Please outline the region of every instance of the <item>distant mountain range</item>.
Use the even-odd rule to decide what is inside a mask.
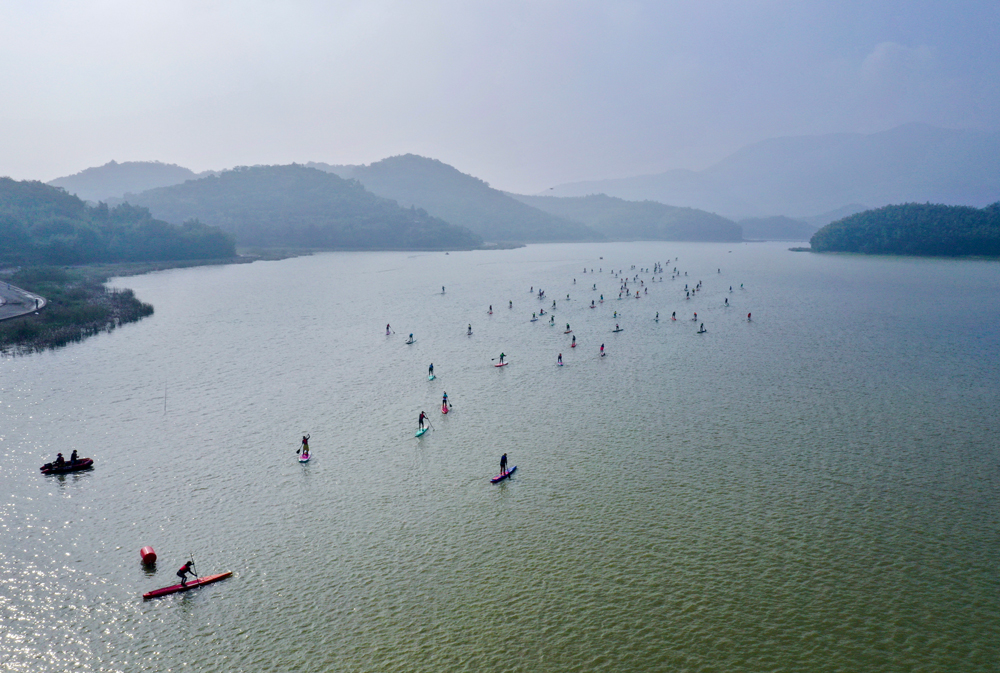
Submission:
[[[311,163],[306,165],[359,181],[368,190],[380,196],[392,199],[404,206],[420,207],[448,222],[468,228],[488,241],[515,241],[522,242],[603,240],[604,236],[578,221],[573,221],[525,204],[505,193],[492,188],[485,182],[434,159],[408,154],[389,158],[368,165],[352,166],[332,166],[327,164]]]
[[[695,209],[675,207],[652,201],[628,201],[601,194],[582,197],[564,197],[512,195],[515,199],[549,213],[573,221],[583,222],[610,239],[619,240],[719,241],[724,242],[737,242],[743,240],[743,233],[739,225],[718,215]]]
[[[301,166],[354,183],[363,193],[396,201],[404,209],[423,210],[429,226],[453,225],[489,242],[529,242],[619,240],[738,240],[740,227],[746,239],[805,240],[828,223],[882,205],[907,202],[936,202],[980,207],[1000,199],[1000,133],[949,130],[911,123],[876,135],[839,134],[771,139],[746,147],[704,171],[675,170],[660,174],[562,185],[535,197],[507,194],[440,161],[410,154],[392,157],[367,165],[336,165],[312,163]],[[186,168],[157,162],[111,162],[49,183],[90,201],[114,201],[127,193],[131,203],[149,204],[153,214],[175,222],[183,207],[149,191],[217,178],[217,173],[196,174]],[[257,204],[258,212],[238,216],[231,195],[212,197],[207,192],[224,184],[212,181],[190,189],[204,205],[217,198],[226,203],[227,212],[188,214],[238,234],[241,245],[249,245],[249,229],[257,227],[253,240],[266,240],[261,212],[286,224],[320,216],[313,209],[321,202],[334,209],[347,202],[295,189],[288,193],[259,181],[248,202]],[[324,221],[345,224],[353,217],[379,212],[400,226],[385,205],[354,203],[347,211],[326,211]],[[257,171],[271,167],[254,167],[256,177],[284,180],[288,175]],[[441,233],[434,245],[473,239]],[[346,190],[332,182],[319,189]],[[267,193],[274,202],[260,200]],[[391,247],[406,247],[397,240]]]
[[[46,184],[60,187],[84,200],[96,203],[122,197],[125,193],[137,193],[159,187],[169,186],[213,174],[209,172],[199,174],[180,166],[158,162],[127,162],[119,163],[111,161],[103,166],[88,168],[74,175],[58,178]]]
[[[404,208],[393,201],[374,195],[357,182],[301,165],[244,167],[222,172],[217,175],[125,196],[125,201],[148,208],[156,217],[175,223],[196,219],[235,235],[238,245],[249,246],[342,249],[467,249],[482,246],[482,239],[466,228],[450,224],[417,208]]]
[[[703,171],[674,170],[654,175],[563,184],[544,193],[549,196],[582,196],[601,193],[633,201],[650,200],[712,211],[733,219],[765,217],[780,215],[806,218],[854,204],[878,207],[892,203],[932,202],[982,207],[1000,198],[1000,133],[942,129],[920,124],[910,124],[872,135],[846,134],[776,138],[750,145]]]

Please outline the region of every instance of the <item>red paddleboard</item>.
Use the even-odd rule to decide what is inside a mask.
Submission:
[[[448,407],[446,403],[443,403],[441,409],[441,413],[446,415],[449,411]]]
[[[500,363],[493,365],[496,367],[500,367],[505,366],[509,363],[503,362],[505,363]]]
[[[575,348],[577,344],[574,342],[572,343],[571,344],[571,348]]]
[[[226,572],[224,573],[197,578],[188,582],[184,585],[179,584],[172,586],[163,588],[148,592],[143,595],[144,600],[163,596],[175,593],[186,591],[196,587],[222,580],[231,576],[233,572]]]

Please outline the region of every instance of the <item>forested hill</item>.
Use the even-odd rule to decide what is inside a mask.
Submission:
[[[826,225],[811,238],[811,249],[822,252],[854,252],[858,253],[951,256],[1000,256],[1000,201],[981,209],[970,207],[912,203],[888,206],[855,214]]]
[[[180,222],[193,217],[234,234],[239,245],[357,250],[368,249],[467,249],[481,245],[482,239],[466,228],[452,225],[417,208],[403,208],[393,201],[374,195],[354,180],[345,180],[331,173],[293,164],[284,166],[241,167],[199,180],[125,196],[128,202],[147,207],[156,216],[171,222]]]
[[[376,194],[393,199],[405,206],[413,205],[449,222],[466,227],[489,241],[526,242],[601,240],[603,236],[579,222],[571,222],[536,209],[490,187],[487,183],[436,160],[408,154],[388,158],[366,166],[329,166],[327,170],[352,177]]]
[[[600,194],[580,197],[558,197],[513,195],[516,199],[544,211],[566,219],[585,223],[610,239],[619,240],[713,241],[728,242],[742,241],[742,231],[739,225],[718,215],[697,209],[668,206],[654,201],[630,201]]]
[[[0,263],[17,265],[40,264],[66,265],[96,262],[153,261],[226,258],[236,256],[233,240],[218,229],[193,221],[177,226],[153,218],[147,209],[126,204],[111,209],[104,203],[92,207],[61,189],[35,181],[18,181],[0,177]]]
[[[76,195],[82,199],[95,202],[119,199],[126,193],[136,193],[159,187],[174,185],[192,179],[197,179],[199,175],[184,167],[155,161],[141,162],[119,162],[112,161],[102,166],[88,168],[76,174],[55,179],[47,184],[65,189],[68,193]]]

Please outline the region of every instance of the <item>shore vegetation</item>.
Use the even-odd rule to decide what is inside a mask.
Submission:
[[[131,289],[116,289],[105,286],[108,277],[99,269],[86,267],[66,270],[58,267],[39,266],[23,268],[0,275],[0,280],[45,297],[47,302],[44,308],[29,314],[0,322],[0,353],[7,355],[20,355],[63,346],[102,332],[110,332],[119,326],[153,314],[153,306],[139,300]]]

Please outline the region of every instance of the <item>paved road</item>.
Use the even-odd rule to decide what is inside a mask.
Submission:
[[[38,309],[44,307],[47,302],[43,297],[28,292],[22,289],[4,282],[0,282],[0,321],[36,311],[36,299]]]

